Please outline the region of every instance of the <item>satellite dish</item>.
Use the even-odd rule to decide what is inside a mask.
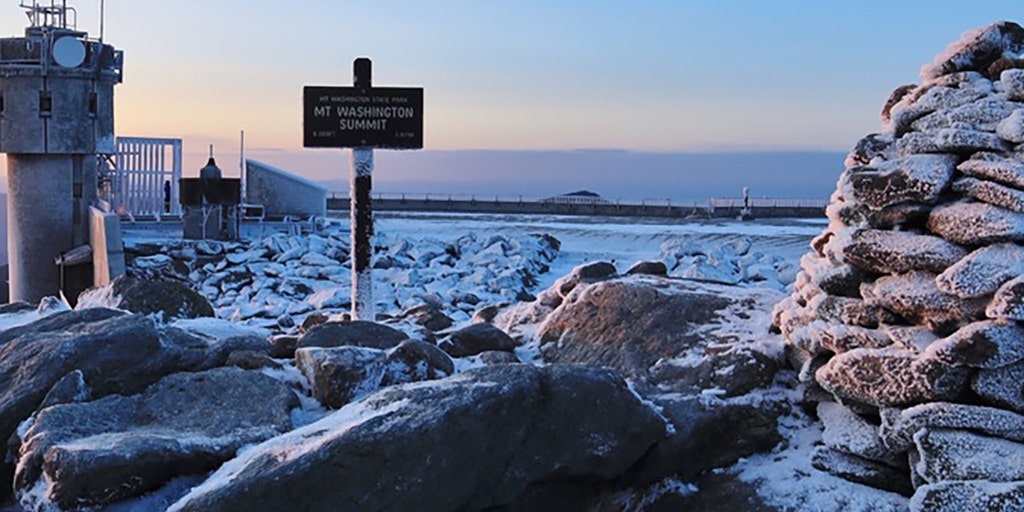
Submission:
[[[54,42],[52,49],[53,57],[57,64],[66,68],[75,68],[79,66],[84,62],[86,54],[86,49],[84,44],[79,40],[73,37],[65,36]]]

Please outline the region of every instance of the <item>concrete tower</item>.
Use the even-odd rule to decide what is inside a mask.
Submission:
[[[89,207],[97,198],[97,154],[114,154],[113,89],[121,81],[123,53],[77,29],[77,14],[65,1],[50,0],[45,7],[37,1],[22,0],[30,21],[23,37],[0,38],[0,152],[7,153],[8,199],[8,251],[10,270],[10,299],[33,302],[63,290],[70,299],[91,283],[91,267],[87,265],[68,266],[56,263],[60,256],[89,242]]]

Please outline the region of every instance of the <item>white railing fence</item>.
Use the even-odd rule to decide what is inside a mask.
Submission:
[[[173,217],[180,216],[182,212],[179,200],[179,181],[182,176],[182,139],[127,137],[117,137],[116,142],[116,152],[112,175],[109,201],[113,210],[123,216],[134,217],[138,216]]]

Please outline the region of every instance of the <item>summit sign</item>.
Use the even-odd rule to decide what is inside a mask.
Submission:
[[[340,87],[306,86],[304,90],[304,147],[403,149],[423,149],[423,88],[367,87]]]

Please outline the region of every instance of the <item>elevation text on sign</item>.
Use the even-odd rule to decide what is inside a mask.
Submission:
[[[304,147],[310,147],[412,149],[421,149],[423,145],[423,88],[411,88],[375,87],[371,88],[306,86],[304,90]]]

